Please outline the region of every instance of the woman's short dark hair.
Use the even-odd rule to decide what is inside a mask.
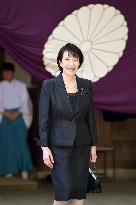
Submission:
[[[69,43],[68,43],[60,49],[57,57],[57,62],[59,69],[61,72],[62,74],[63,70],[62,67],[60,65],[60,61],[62,60],[64,52],[67,51],[68,51],[68,53],[72,55],[74,57],[79,58],[79,64],[80,62],[79,68],[80,68],[83,62],[84,57],[83,56],[82,52],[81,51],[76,45]]]

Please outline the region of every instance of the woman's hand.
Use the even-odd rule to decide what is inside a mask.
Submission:
[[[90,155],[90,161],[95,163],[97,158],[96,151],[96,146],[91,146]]]
[[[41,147],[43,151],[43,158],[44,164],[45,164],[52,169],[53,167],[54,160],[53,157],[51,150],[47,147]]]

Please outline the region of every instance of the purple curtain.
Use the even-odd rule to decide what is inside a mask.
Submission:
[[[32,75],[36,78],[40,80],[46,79],[52,77],[44,68],[42,60],[42,54],[43,46],[49,35],[52,31],[62,19],[76,9],[80,8],[82,6],[90,4],[97,3],[107,4],[115,7],[120,10],[125,17],[127,21],[129,29],[129,36],[126,49],[123,56],[113,70],[110,72],[103,78],[94,84],[94,99],[95,107],[105,110],[116,112],[125,113],[136,113],[136,67],[135,69],[136,61],[136,23],[135,25],[136,13],[135,9],[136,7],[136,2],[120,0],[98,0],[100,1],[92,0],[71,0],[67,1],[61,0],[56,1],[50,0],[41,0],[37,1],[31,0],[22,0],[24,1],[16,0],[0,0],[1,9],[0,10],[0,46],[4,48],[18,63]]]

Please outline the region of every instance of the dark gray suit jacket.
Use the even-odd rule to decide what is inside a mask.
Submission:
[[[78,136],[77,145],[96,145],[98,142],[94,112],[93,103],[93,92],[92,81],[85,79],[81,78],[76,75],[77,84],[78,92],[78,98],[75,109],[75,112],[73,111],[72,106],[69,100],[65,87],[62,74],[59,74],[58,76],[52,79],[44,80],[42,84],[39,106],[39,133],[40,137],[37,141],[37,144],[41,146],[48,146],[52,145],[63,146],[72,146],[76,135]]]

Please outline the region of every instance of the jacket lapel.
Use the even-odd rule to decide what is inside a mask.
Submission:
[[[80,79],[76,74],[77,87],[78,91],[77,104],[76,102],[75,112],[73,111],[72,106],[68,97],[68,96],[65,86],[63,79],[63,77],[61,73],[56,77],[57,88],[57,92],[59,95],[61,101],[67,112],[69,111],[70,115],[75,116],[79,111],[80,95],[81,85],[82,87]]]
[[[78,76],[76,75],[77,86],[78,92],[77,102],[75,108],[75,114],[77,114],[78,113],[80,109],[81,97],[80,93],[82,85],[82,82]]]

